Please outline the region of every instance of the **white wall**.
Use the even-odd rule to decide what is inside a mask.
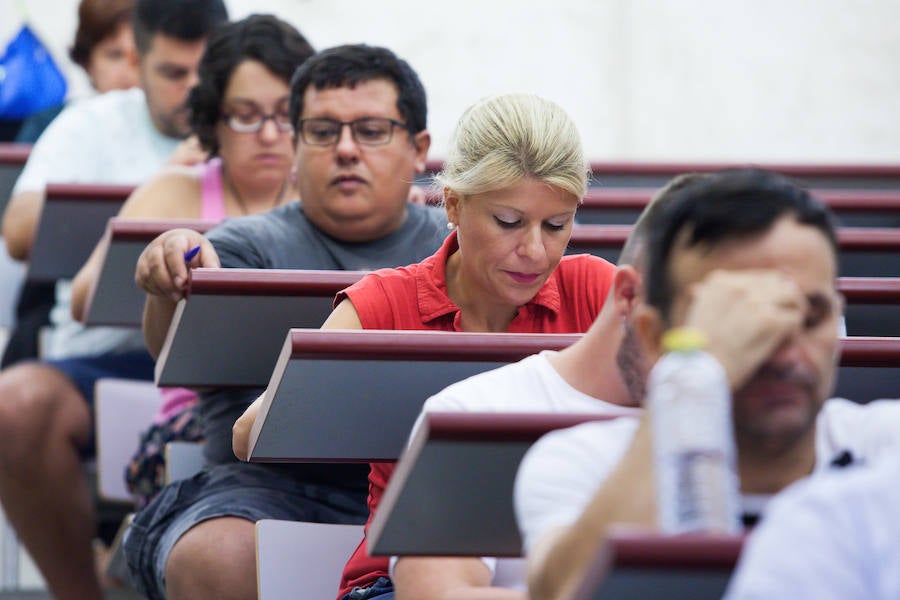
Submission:
[[[707,160],[818,162],[900,162],[900,4],[894,0],[602,0],[515,1],[465,0],[442,2],[399,0],[226,0],[234,18],[266,9],[295,24],[318,47],[361,41],[389,46],[409,61],[420,74],[428,91],[435,158],[443,155],[454,121],[466,106],[482,96],[503,91],[532,91],[557,101],[571,113],[581,129],[589,157],[595,160]],[[62,61],[74,28],[76,0],[27,0],[32,24]],[[14,0],[0,0],[0,41],[8,40],[19,24]],[[86,90],[85,80],[70,67],[75,92]]]

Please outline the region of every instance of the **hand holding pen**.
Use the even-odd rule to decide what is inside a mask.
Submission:
[[[136,284],[148,294],[168,297],[171,301],[176,302],[183,297],[189,281],[189,269],[199,267],[220,267],[220,262],[212,244],[200,233],[187,229],[175,229],[162,234],[149,244],[138,259],[135,276]]]
[[[191,261],[195,258],[200,251],[202,247],[198,245],[187,251],[184,255],[184,260],[187,265],[190,265]]]

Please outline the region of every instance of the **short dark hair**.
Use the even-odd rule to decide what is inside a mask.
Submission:
[[[240,21],[221,26],[211,35],[198,68],[199,83],[190,93],[188,103],[191,114],[191,125],[202,146],[213,155],[218,153],[219,143],[216,133],[216,125],[222,118],[222,104],[227,86],[235,69],[246,60],[257,61],[288,85],[296,68],[314,54],[314,50],[304,36],[290,24],[271,15],[251,15]]]
[[[319,90],[328,88],[353,87],[360,83],[377,79],[386,79],[394,83],[398,91],[397,107],[410,133],[415,134],[426,129],[427,105],[425,90],[417,74],[408,63],[386,48],[359,44],[338,46],[319,52],[298,68],[291,83],[291,101],[290,108],[292,121],[297,129],[303,108],[303,96],[310,85]]]
[[[139,54],[144,55],[149,51],[154,35],[159,34],[187,41],[194,41],[206,38],[216,26],[228,21],[228,14],[223,0],[137,0],[133,17],[133,25],[135,45]]]
[[[78,11],[78,24],[73,44],[69,52],[70,59],[84,69],[87,70],[91,54],[95,47],[103,41],[116,33],[122,24],[130,25],[133,9],[133,0],[80,0]]]
[[[686,248],[700,245],[713,247],[724,241],[763,234],[782,216],[793,215],[797,222],[818,229],[828,241],[836,258],[838,254],[834,217],[828,207],[813,198],[806,189],[778,174],[760,169],[734,169],[707,174],[675,189],[651,225],[647,239],[645,286],[646,301],[659,310],[664,319],[668,322],[675,292],[671,276],[671,262],[674,246],[684,231]]]
[[[655,229],[659,216],[672,199],[677,191],[706,177],[705,173],[692,172],[679,175],[670,180],[666,185],[655,193],[634,224],[619,256],[617,263],[621,265],[631,265],[641,273],[645,271],[647,262],[646,253],[647,239],[651,231]]]

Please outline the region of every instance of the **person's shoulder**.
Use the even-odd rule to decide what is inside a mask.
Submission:
[[[123,207],[119,215],[127,217],[147,217],[181,219],[200,219],[200,173],[197,167],[173,166],[164,169],[136,189]]]
[[[819,414],[816,426],[817,448],[819,461],[831,460],[836,453],[850,452],[854,462],[878,462],[895,454],[900,454],[900,437],[897,433],[900,429],[900,400],[876,400],[863,405],[843,399],[835,398],[826,401]]]
[[[275,223],[267,213],[228,218],[212,229],[207,232],[206,236],[220,252],[232,245],[244,247],[255,246],[258,240],[264,239],[268,232],[277,237],[276,228],[271,225]]]
[[[91,123],[108,123],[112,120],[129,119],[135,110],[146,111],[146,98],[141,88],[131,88],[126,90],[114,90],[79,99],[70,103],[62,112],[59,117],[63,119]]]
[[[560,271],[561,275],[582,273],[591,275],[600,278],[612,278],[616,270],[616,266],[601,257],[596,256],[589,254],[576,254],[564,256],[560,261],[558,268]]]
[[[824,403],[818,421],[828,427],[841,426],[850,426],[854,428],[878,425],[882,425],[895,430],[900,426],[900,399],[884,399],[876,400],[863,404],[840,398],[831,398]]]
[[[397,318],[410,318],[416,321],[420,320],[418,305],[417,283],[418,263],[404,267],[382,268],[369,272],[358,281],[339,293],[336,298],[337,303],[346,298],[352,302],[364,329],[410,329],[409,323],[398,325]]]
[[[549,364],[545,356],[538,354],[501,367],[473,375],[448,387],[426,400],[423,408],[423,412],[454,411],[489,411],[512,407],[528,410],[529,400],[535,400],[540,391],[535,390],[533,395],[524,398],[516,394],[514,398],[510,397],[512,388],[516,388],[523,383],[523,377],[540,368],[542,363]]]
[[[83,110],[87,110],[102,111],[112,109],[125,109],[138,108],[145,109],[147,100],[143,90],[137,87],[121,90],[113,90],[87,98],[75,104],[72,108],[79,107]]]
[[[380,268],[367,273],[358,283],[353,285],[358,289],[377,287],[388,293],[411,286],[415,286],[415,281],[421,267],[420,263],[414,263],[406,266]]]
[[[616,267],[602,258],[587,254],[563,256],[552,275],[552,280],[559,290],[562,306],[566,307],[572,317],[581,321],[580,326],[584,327],[583,332],[593,322],[606,300],[615,280]]]
[[[866,504],[879,506],[890,499],[889,505],[894,508],[900,499],[900,455],[874,464],[866,464],[828,471],[817,476],[806,478],[793,484],[775,497],[771,507],[773,511],[792,511],[803,505],[807,509],[817,507],[821,510],[830,510],[837,514],[844,513],[850,506],[860,509]]]
[[[40,152],[47,148],[56,150],[63,149],[70,154],[77,151],[82,155],[88,155],[103,149],[111,133],[126,131],[132,136],[142,136],[142,124],[149,119],[140,112],[146,113],[146,103],[143,92],[138,87],[127,90],[116,90],[84,98],[71,102],[47,127],[39,138],[32,153]]]
[[[528,454],[551,456],[575,456],[596,457],[607,450],[626,448],[638,426],[638,418],[629,416],[621,416],[616,418],[586,422],[569,428],[554,431],[547,434],[534,444]]]
[[[210,232],[242,234],[253,236],[271,235],[277,237],[282,229],[286,229],[294,235],[303,235],[300,226],[305,220],[299,208],[299,203],[294,201],[265,212],[228,218]]]

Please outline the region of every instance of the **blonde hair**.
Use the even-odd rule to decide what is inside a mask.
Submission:
[[[483,99],[466,110],[456,127],[443,171],[434,177],[437,183],[464,196],[496,190],[512,186],[525,177],[531,177],[575,195],[580,201],[587,189],[590,171],[584,158],[580,136],[571,118],[555,103],[534,95],[524,94],[506,94]]]

